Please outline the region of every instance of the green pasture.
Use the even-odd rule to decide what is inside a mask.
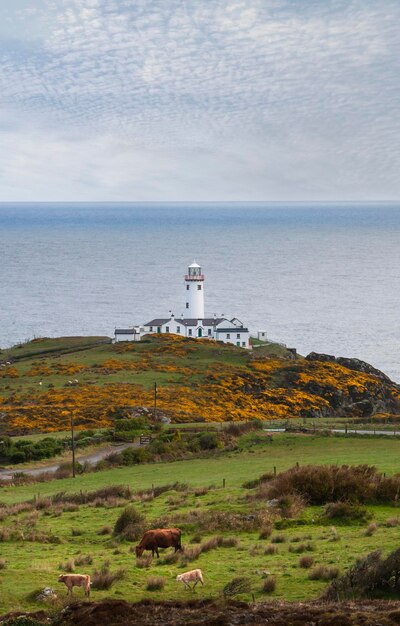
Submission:
[[[137,600],[144,597],[178,599],[192,596],[181,588],[175,580],[176,574],[198,566],[203,570],[206,585],[195,592],[196,597],[217,596],[225,584],[237,576],[249,576],[256,601],[269,597],[296,600],[316,598],[327,583],[308,580],[308,570],[298,567],[300,555],[289,551],[289,546],[304,541],[311,542],[315,564],[336,565],[343,571],[359,557],[379,547],[388,552],[398,547],[399,527],[384,527],[385,520],[400,516],[398,508],[387,506],[368,507],[379,527],[372,536],[365,536],[366,524],[339,524],[335,529],[321,518],[322,507],[308,507],[283,530],[274,530],[272,536],[283,533],[285,542],[277,544],[278,554],[268,555],[263,553],[271,538],[259,540],[259,532],[212,530],[200,532],[202,541],[216,535],[235,536],[239,542],[237,546],[219,548],[201,554],[198,559],[185,565],[153,561],[148,569],[138,569],[129,541],[117,541],[112,536],[97,534],[105,526],[112,527],[127,502],[117,501],[80,506],[78,510],[47,509],[9,516],[0,522],[0,533],[5,529],[21,531],[17,539],[0,541],[0,557],[6,568],[0,571],[0,611],[37,608],[38,604],[29,597],[32,591],[48,586],[55,588],[62,599],[65,594],[64,586],[58,585],[59,565],[80,555],[91,555],[93,564],[74,568],[77,573],[91,573],[109,559],[111,570],[124,568],[127,576],[107,591],[92,591],[92,598],[110,597]],[[278,472],[298,463],[372,464],[389,474],[399,471],[400,440],[392,440],[313,436],[285,434],[275,435],[269,444],[265,435],[253,432],[241,437],[238,451],[214,457],[177,462],[133,466],[83,475],[76,478],[16,487],[3,487],[0,491],[0,515],[4,505],[23,502],[38,496],[96,490],[103,486],[129,484],[133,491],[179,482],[188,484],[190,490],[183,492],[171,490],[153,499],[134,500],[134,506],[144,515],[150,528],[158,519],[195,510],[199,513],[213,511],[252,514],[266,506],[264,502],[248,499],[251,490],[242,488],[243,483],[275,468]],[[268,597],[261,591],[262,577],[267,571],[277,579],[276,590]],[[162,591],[146,592],[146,583],[149,576],[165,577],[165,586]],[[33,529],[53,538],[54,543],[24,540],[24,535]],[[199,533],[194,525],[183,524],[183,542],[186,546]],[[193,488],[212,486],[206,493],[196,493]]]
[[[192,486],[203,486],[213,483],[219,486],[225,477],[227,490],[237,491],[244,482],[276,468],[278,473],[296,464],[365,464],[374,465],[388,474],[398,473],[400,469],[400,439],[389,440],[381,438],[326,437],[318,435],[274,434],[272,443],[268,442],[269,436],[256,431],[242,437],[238,451],[193,460],[138,465],[85,474],[73,478],[16,487],[1,487],[0,492],[0,503],[10,503],[28,500],[33,494],[48,495],[59,491],[72,492],[80,489],[87,490],[94,490],[106,485],[125,484],[136,490],[178,481],[187,483]]]

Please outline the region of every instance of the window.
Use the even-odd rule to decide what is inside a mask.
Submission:
[[[208,336],[211,336],[212,332],[212,330],[210,327],[208,330]]]
[[[153,330],[153,328],[151,325],[149,328],[150,332],[154,331]]]
[[[189,309],[189,304],[190,303],[186,302],[186,309]]]
[[[180,331],[180,326],[177,326],[176,330],[176,334],[177,332],[179,335]]]
[[[198,285],[197,288],[197,290],[201,290],[201,285]]]
[[[190,289],[190,285],[186,285],[186,290],[189,290]]]
[[[230,339],[230,333],[227,333],[227,337],[226,335],[227,339]]]
[[[189,329],[188,331],[188,335],[191,336],[192,336],[192,329]]]
[[[169,326],[166,326],[166,332],[169,333],[170,331],[170,330]]]
[[[246,346],[246,342],[242,342],[242,346],[245,347]]]
[[[240,339],[240,335],[238,332],[237,337],[237,339]]]

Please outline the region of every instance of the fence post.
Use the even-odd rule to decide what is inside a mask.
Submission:
[[[226,479],[224,477],[222,483],[223,488],[225,488],[226,483]]]
[[[274,473],[275,478],[276,477],[277,471],[277,469],[275,465],[273,469]]]

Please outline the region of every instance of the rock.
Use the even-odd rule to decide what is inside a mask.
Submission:
[[[347,413],[353,416],[367,417],[372,415],[375,411],[375,408],[373,404],[370,400],[361,400],[363,401],[356,402],[343,407],[343,410]]]
[[[305,358],[310,361],[333,362],[343,366],[351,370],[373,375],[383,381],[391,384],[395,384],[388,376],[368,363],[357,358],[337,357],[322,353],[310,352]]]
[[[45,587],[36,597],[37,602],[38,601],[42,601],[53,600],[57,598],[57,595],[54,590],[50,587]]]

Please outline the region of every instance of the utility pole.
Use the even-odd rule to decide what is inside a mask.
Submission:
[[[154,421],[156,421],[157,413],[157,384],[155,381],[154,386]]]
[[[73,409],[71,409],[70,414],[71,435],[72,447],[72,475],[74,479],[76,477],[75,466],[75,448],[74,427],[74,416]]]

